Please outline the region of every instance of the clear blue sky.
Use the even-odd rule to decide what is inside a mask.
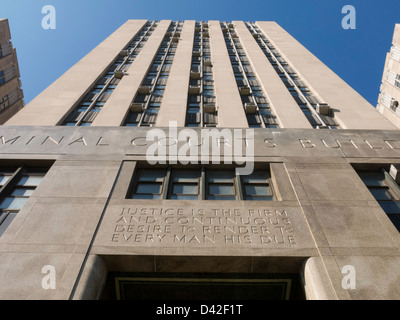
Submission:
[[[372,104],[376,105],[386,53],[390,49],[395,23],[400,23],[400,0],[247,0],[243,1],[231,0],[69,0],[0,0],[0,17],[9,19],[13,44],[16,48],[20,67],[21,77],[26,103],[30,101],[128,19],[216,20],[275,21],[279,24]],[[356,9],[356,30],[343,30],[341,22],[344,16],[341,12],[344,5],[353,5]],[[44,16],[41,12],[44,5],[53,5],[56,10],[56,30],[43,29],[41,23]]]

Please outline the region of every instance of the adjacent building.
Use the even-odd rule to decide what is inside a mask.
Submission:
[[[400,24],[396,24],[394,31],[392,45],[390,52],[387,53],[382,78],[382,82],[378,99],[377,109],[389,119],[393,123],[398,127],[400,126],[400,111],[399,107],[400,95]]]
[[[0,194],[0,299],[225,299],[400,299],[400,205],[399,170],[400,160],[400,134],[397,127],[275,22],[212,21],[128,20],[1,127],[0,138],[1,185]]]
[[[21,84],[16,50],[12,45],[10,31],[8,21],[7,19],[0,19],[0,124],[3,124],[17,112],[24,107],[23,92],[21,88]]]

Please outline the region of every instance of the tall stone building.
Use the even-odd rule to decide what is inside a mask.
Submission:
[[[0,260],[0,298],[5,299],[395,299],[400,298],[399,199],[400,134],[393,124],[275,22],[161,21],[129,20],[1,127],[0,144],[2,166]]]
[[[392,45],[390,52],[387,53],[382,78],[382,82],[378,99],[377,109],[398,127],[400,127],[400,110],[399,106],[400,96],[400,24],[396,24],[394,31]]]
[[[13,48],[8,21],[7,19],[0,19],[0,124],[3,124],[23,107],[24,107],[23,92],[21,88],[21,84],[17,57],[15,48]]]

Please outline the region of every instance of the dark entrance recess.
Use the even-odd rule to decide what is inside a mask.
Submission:
[[[305,299],[298,274],[260,274],[194,273],[109,273],[107,283],[103,292],[103,299],[120,300],[235,300],[292,300]]]

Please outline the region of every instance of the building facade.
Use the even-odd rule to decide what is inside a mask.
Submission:
[[[400,24],[396,24],[394,31],[392,45],[390,52],[387,53],[382,77],[382,81],[380,89],[380,93],[378,99],[377,109],[389,119],[393,123],[399,128],[400,122],[400,110],[398,107],[400,99]]]
[[[21,88],[21,84],[17,57],[15,48],[13,48],[8,21],[7,19],[0,19],[0,124],[3,124],[17,112],[24,107],[23,92]]]
[[[0,191],[0,259],[0,299],[344,299],[398,299],[400,295],[399,209],[400,193],[398,171],[400,160],[400,135],[396,126],[378,111],[275,22],[211,21],[129,20],[120,27],[2,126],[0,137],[2,184]]]

